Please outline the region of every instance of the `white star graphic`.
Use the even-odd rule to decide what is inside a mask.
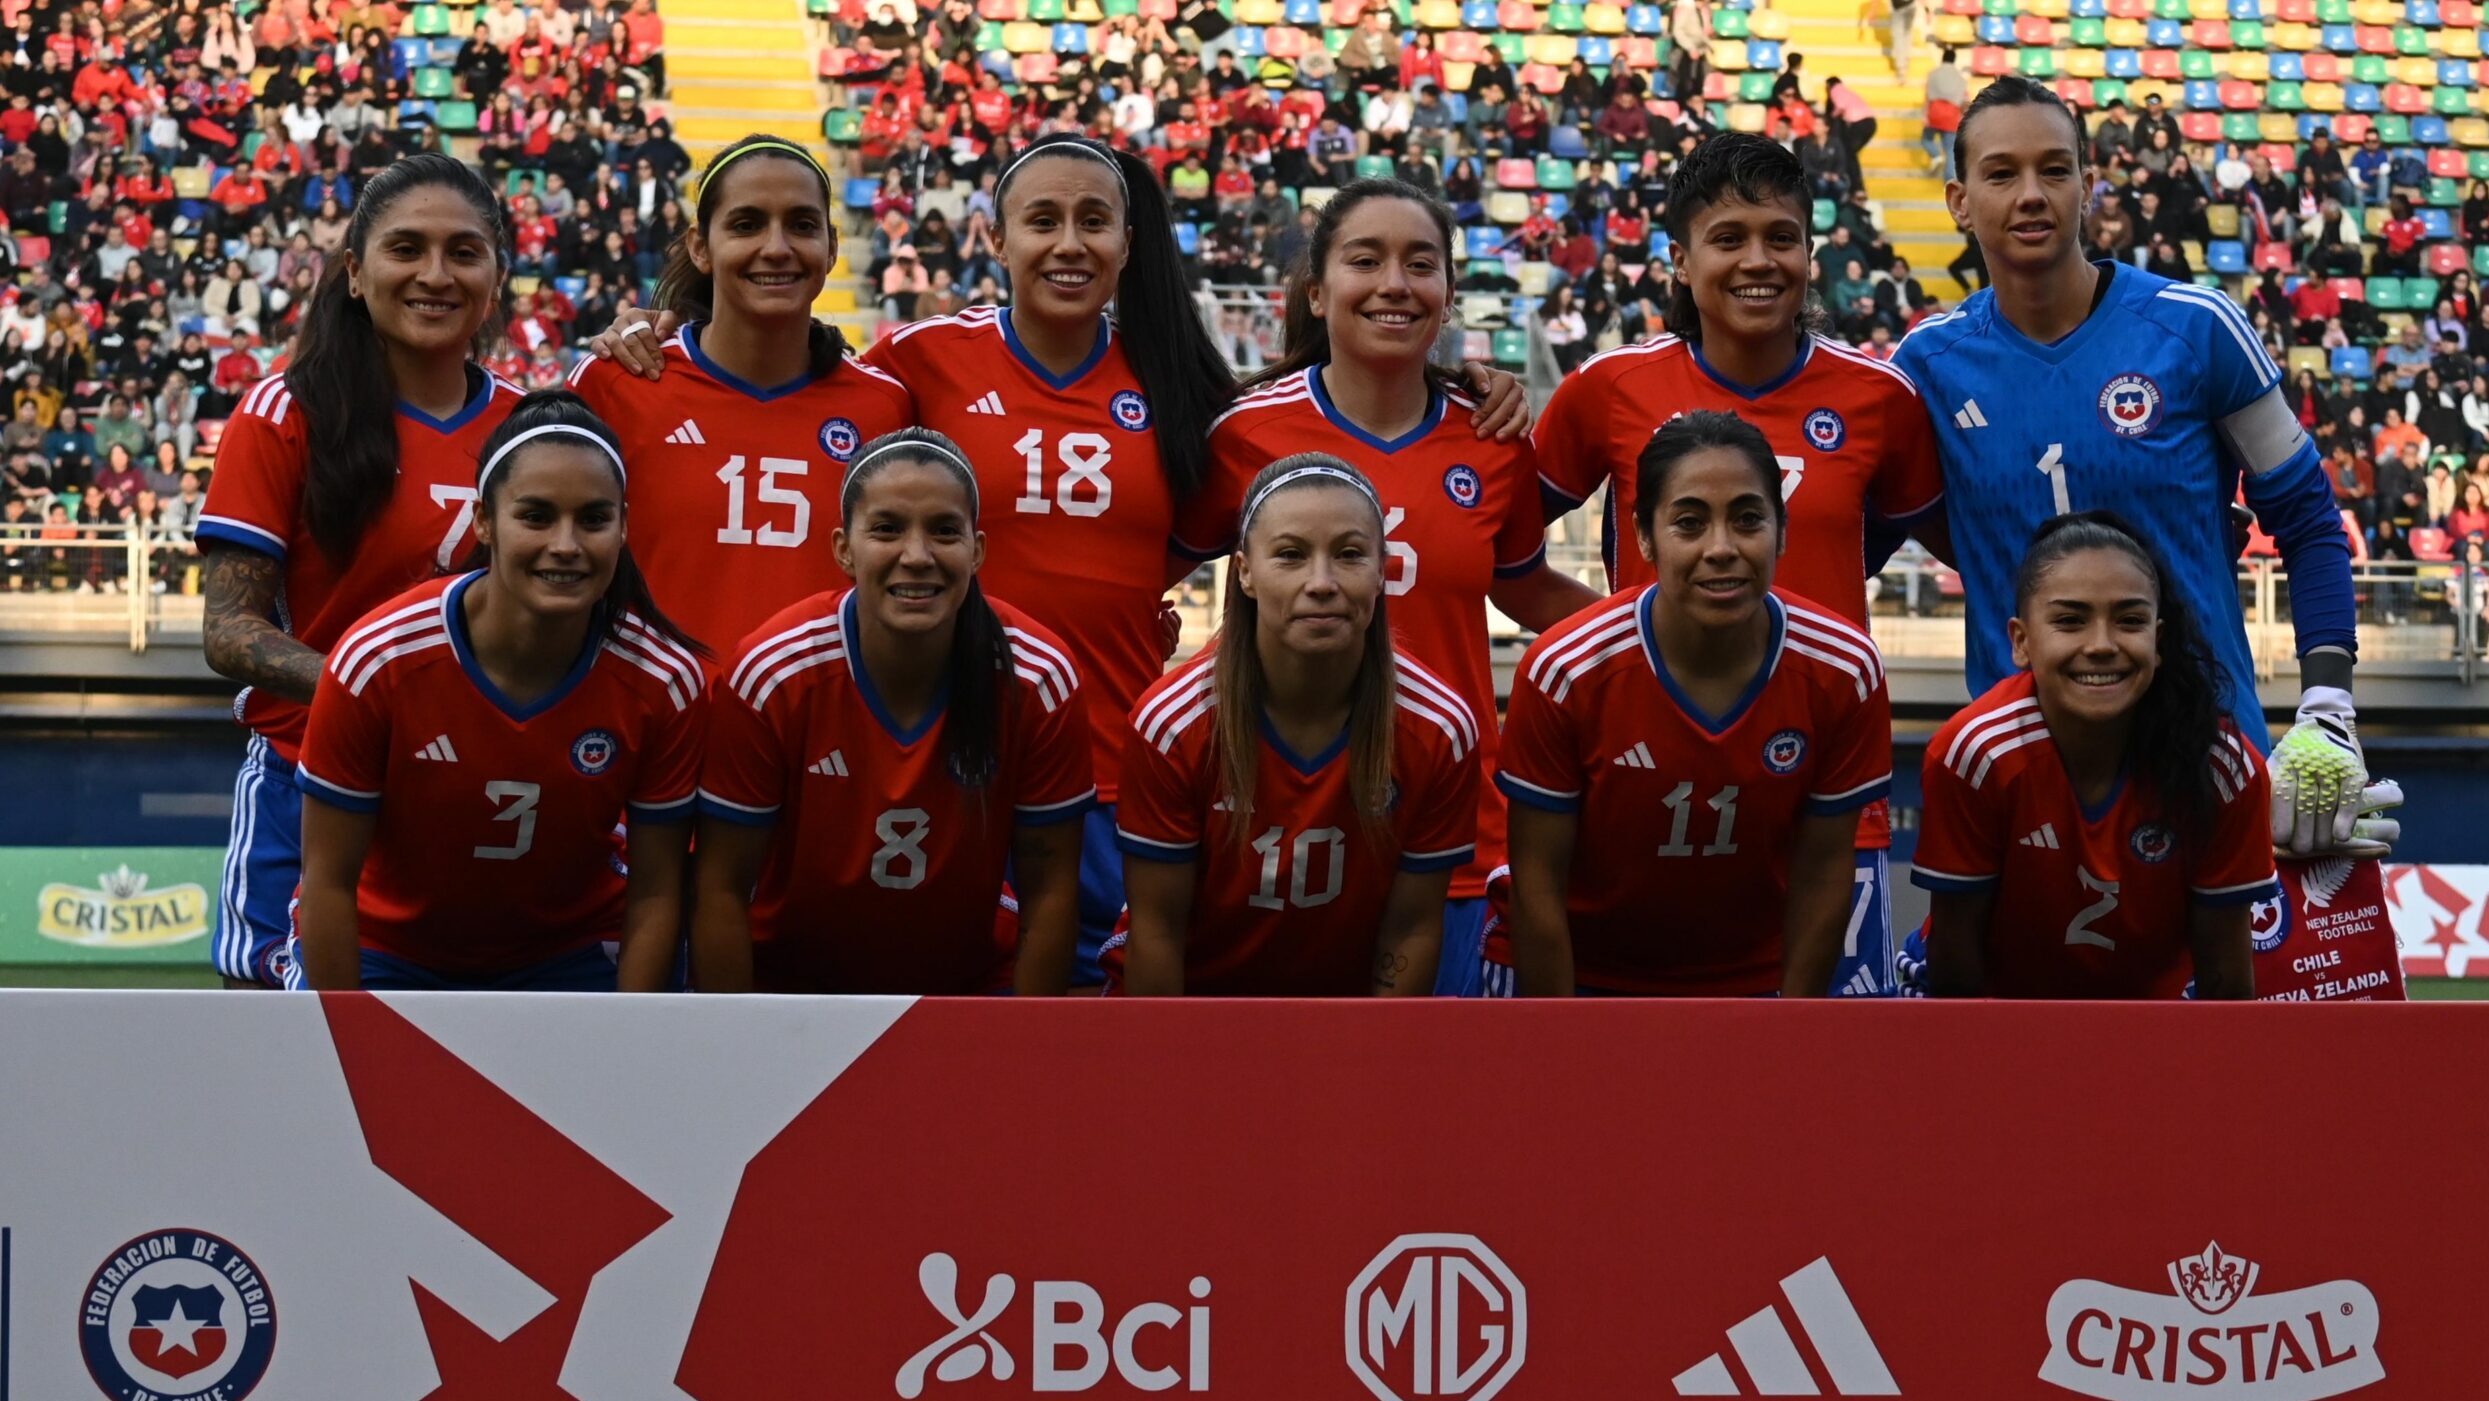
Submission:
[[[186,1317],[180,1304],[177,1300],[169,1317],[152,1325],[158,1331],[162,1341],[161,1351],[168,1353],[177,1350],[197,1355],[198,1350],[195,1344],[195,1334],[201,1329],[210,1325],[205,1321],[193,1321]]]

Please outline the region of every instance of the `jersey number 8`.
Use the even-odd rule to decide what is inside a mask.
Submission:
[[[920,885],[927,874],[928,859],[923,844],[929,832],[931,814],[917,807],[887,810],[875,820],[874,832],[882,843],[871,858],[870,875],[875,884],[887,889],[910,890]]]

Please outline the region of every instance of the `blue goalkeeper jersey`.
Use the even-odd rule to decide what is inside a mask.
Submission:
[[[2065,511],[2110,508],[2135,525],[2171,567],[2177,590],[2197,616],[2225,678],[2227,703],[2243,732],[2262,747],[2270,739],[2259,706],[2237,585],[2227,510],[2246,473],[2248,500],[2275,535],[2313,542],[2306,564],[2329,578],[2315,587],[2324,617],[2298,620],[2301,647],[2352,641],[2349,556],[2317,454],[2278,394],[2281,373],[2240,310],[2225,294],[2119,265],[2101,302],[2075,331],[2052,346],[2030,341],[1998,313],[1991,291],[1976,292],[1957,311],[1925,321],[1903,341],[1893,361],[1914,380],[1934,421],[1944,473],[1948,524],[1966,595],[1968,689],[1977,696],[2014,671],[2007,633],[2015,572],[2040,524]],[[2299,587],[2293,559],[2293,604],[2304,613],[2312,595]],[[2324,558],[2326,531],[2340,552],[2339,563]],[[2332,575],[2339,575],[2339,617],[2334,616]]]

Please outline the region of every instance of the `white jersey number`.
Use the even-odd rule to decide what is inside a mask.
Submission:
[[[536,808],[541,792],[540,784],[514,781],[491,781],[485,787],[486,798],[500,806],[493,821],[515,823],[515,839],[506,846],[476,846],[473,851],[474,858],[489,860],[514,860],[525,855],[531,848],[537,820]]]
[[[875,884],[887,889],[910,890],[920,885],[927,874],[928,859],[923,847],[930,825],[930,814],[921,809],[904,808],[885,811],[876,820],[874,830],[881,843],[871,860],[870,873]]]
[[[1739,789],[1736,785],[1725,786],[1703,803],[1718,816],[1713,838],[1698,850],[1689,841],[1695,786],[1691,781],[1681,781],[1661,800],[1672,816],[1669,840],[1657,848],[1656,854],[1665,857],[1700,855],[1728,855],[1737,853],[1734,830]]]
[[[1282,828],[1272,827],[1253,841],[1252,848],[1262,856],[1259,891],[1248,899],[1250,904],[1262,909],[1313,908],[1330,903],[1341,894],[1344,880],[1345,832],[1333,826],[1301,832],[1289,843]],[[1309,876],[1317,861],[1325,868],[1321,888],[1309,889]],[[1287,889],[1284,899],[1281,892],[1283,859],[1287,869]]]
[[[753,494],[761,504],[791,507],[791,524],[763,524],[754,529],[746,526],[747,507],[745,475],[751,460],[740,454],[730,457],[715,475],[728,486],[727,523],[717,531],[718,543],[783,548],[799,547],[808,541],[812,507],[809,499],[797,488],[780,485],[779,477],[808,477],[810,464],[806,460],[766,456],[756,459],[759,471]]]
[[[2090,946],[2114,951],[2117,947],[2115,940],[2090,928],[2093,921],[2111,914],[2117,908],[2120,882],[2096,878],[2078,866],[2077,873],[2083,888],[2102,897],[2076,915],[2067,928],[2065,942],[2067,946]]]
[[[1405,520],[1405,507],[1394,506],[1385,515],[1386,543],[1386,594],[1395,598],[1412,591],[1418,579],[1419,559],[1415,546],[1407,542],[1390,538],[1390,534]]]
[[[1785,455],[1776,455],[1775,460],[1781,471],[1781,492],[1784,503],[1793,498],[1800,486],[1806,471],[1806,460],[1803,456]]]
[[[1061,469],[1050,494],[1046,487],[1045,433],[1040,429],[1031,429],[1013,444],[1013,450],[1022,456],[1026,472],[1024,494],[1014,502],[1017,513],[1046,514],[1058,508],[1068,515],[1085,518],[1103,515],[1111,505],[1113,487],[1106,471],[1111,464],[1111,442],[1100,434],[1085,432],[1066,433],[1055,445],[1055,456]]]
[[[459,547],[472,529],[478,492],[475,487],[433,483],[428,490],[435,506],[455,506],[452,522],[443,536],[436,552],[436,566],[444,572],[457,568]]]

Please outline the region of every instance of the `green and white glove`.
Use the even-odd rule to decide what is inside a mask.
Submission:
[[[2357,736],[2355,708],[2348,690],[2320,685],[2305,690],[2294,724],[2272,752],[2271,836],[2275,849],[2297,857],[2324,854],[2383,856],[2399,833],[2398,821],[2373,815],[2402,801],[2399,787],[2390,783],[2371,784]]]

